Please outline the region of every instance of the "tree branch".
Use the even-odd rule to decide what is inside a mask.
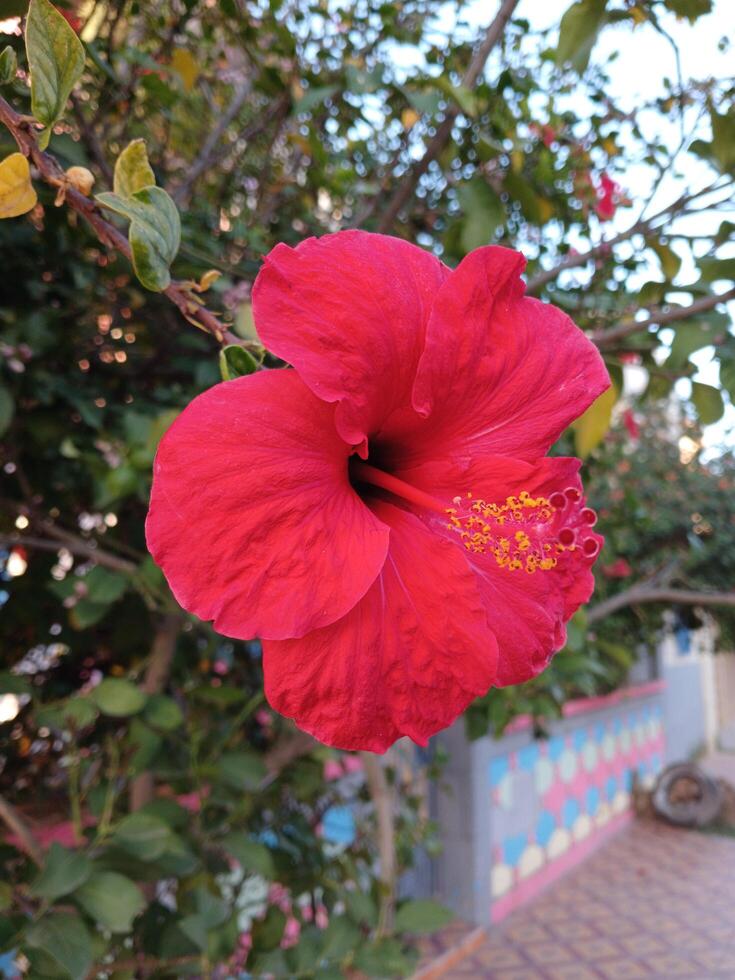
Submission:
[[[587,609],[587,623],[591,624],[599,621],[627,606],[645,603],[661,603],[691,605],[735,607],[735,592],[709,592],[663,587],[655,587],[645,584],[633,586]]]
[[[0,120],[10,132],[22,153],[32,161],[42,179],[51,186],[65,189],[65,202],[86,220],[100,241],[105,247],[117,250],[132,262],[132,255],[128,239],[115,226],[105,219],[94,201],[86,197],[68,184],[64,172],[53,156],[38,149],[36,138],[27,119],[19,115],[4,99],[0,97]],[[218,343],[241,343],[240,339],[222,325],[216,315],[204,307],[185,282],[173,281],[163,292],[189,322],[215,337]]]
[[[368,786],[375,811],[377,826],[376,836],[379,860],[379,873],[381,888],[379,919],[377,929],[378,935],[384,935],[392,930],[395,910],[397,868],[395,838],[395,818],[392,792],[387,780],[382,758],[371,752],[361,752]]]
[[[9,803],[4,797],[0,796],[0,819],[14,836],[18,838],[22,849],[39,867],[43,860],[41,847],[30,829],[26,824],[16,808]]]
[[[716,182],[695,192],[683,194],[676,200],[655,214],[645,219],[641,218],[624,231],[600,243],[584,253],[570,254],[550,269],[538,273],[528,280],[526,290],[527,295],[534,295],[545,285],[554,280],[564,271],[582,266],[593,260],[609,255],[612,247],[637,235],[652,231],[656,222],[679,211],[691,202],[709,193],[722,189],[723,185],[718,186]]]
[[[660,327],[685,319],[710,310],[720,304],[735,298],[735,287],[725,292],[703,297],[684,307],[665,307],[654,309],[646,319],[638,321],[626,321],[611,329],[596,331],[590,335],[590,339],[599,347],[607,347],[631,334],[646,330],[653,325]]]
[[[421,158],[409,169],[391,197],[378,225],[378,232],[385,233],[390,231],[399,213],[412,197],[420,179],[427,171],[431,162],[439,156],[450,138],[454,122],[461,110],[457,104],[448,105],[444,119],[437,128],[435,134],[428,143]],[[462,86],[466,88],[474,88],[483,71],[489,55],[501,38],[508,22],[520,0],[502,0],[501,6],[486,32],[461,81]]]
[[[8,548],[16,546],[26,547],[32,550],[42,550],[56,553],[63,547],[77,556],[93,560],[100,565],[127,575],[133,574],[138,568],[135,564],[89,544],[82,539],[69,534],[62,536],[56,536],[55,540],[20,534],[0,535],[0,547]],[[46,530],[51,534],[51,529],[47,527]]]
[[[144,678],[139,687],[148,696],[161,693],[164,689],[168,681],[183,618],[182,613],[170,613],[161,617],[155,632],[150,655]],[[146,770],[133,780],[130,787],[129,803],[131,812],[138,810],[153,799],[155,788],[154,776],[150,770]]]

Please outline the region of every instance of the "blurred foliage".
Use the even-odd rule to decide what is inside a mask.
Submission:
[[[709,0],[577,0],[550,32],[514,17],[476,85],[463,83],[476,46],[461,3],[449,32],[430,1],[331,3],[321,0],[188,0],[143,4],[132,0],[58,3],[85,46],[85,68],[66,108],[48,100],[38,117],[51,127],[49,150],[63,165],[92,171],[96,192],[129,219],[138,279],[126,259],[106,248],[40,181],[16,189],[26,216],[0,222],[0,356],[2,632],[0,799],[12,796],[16,815],[46,847],[33,860],[18,835],[2,843],[0,949],[21,949],[21,969],[30,977],[236,976],[243,971],[280,977],[395,976],[409,974],[416,959],[406,935],[442,925],[445,913],[429,903],[404,902],[387,930],[374,834],[376,811],[357,760],[310,744],[264,707],[258,646],[227,641],[180,612],[144,548],[143,526],[155,445],[176,414],[204,387],[258,367],[249,350],[216,341],[185,322],[160,291],[172,275],[206,290],[202,296],[239,338],[256,341],[248,293],[262,256],[275,244],[354,225],[401,234],[456,264],[471,248],[497,241],[524,250],[533,291],[561,306],[600,341],[619,394],[630,359],[647,371],[648,386],[636,408],[643,434],[634,448],[610,421],[619,412],[608,395],[557,448],[587,455],[586,480],[609,542],[598,571],[599,601],[627,585],[603,569],[625,559],[637,580],[676,560],[675,580],[701,589],[734,580],[727,509],[731,464],[679,464],[676,440],[661,439],[660,402],[698,370],[692,358],[707,348],[720,363],[720,388],[694,381],[686,412],[701,423],[715,422],[735,392],[735,340],[728,315],[711,302],[715,286],[733,286],[732,223],[718,218],[731,197],[735,116],[732,79],[663,77],[657,97],[634,108],[617,105],[607,65],[595,61],[595,43],[605,31],[667,33],[674,15],[694,24],[711,9]],[[551,717],[565,698],[613,689],[626,675],[633,649],[653,638],[661,612],[632,605],[588,630],[584,611],[571,622],[567,648],[537,681],[480,700],[467,714],[471,734],[500,729],[519,712]],[[417,846],[436,846],[416,768],[393,757],[387,773],[396,786],[399,871],[410,864]],[[32,112],[23,39],[11,33],[0,59],[2,93],[19,113]],[[450,115],[454,123],[388,228],[383,215]],[[629,200],[625,174],[634,163],[647,169],[656,206]],[[171,210],[162,195],[177,204],[182,226],[180,250],[174,228],[156,253],[156,221]],[[703,181],[692,188],[672,178],[683,163]],[[25,14],[27,2],[2,3],[0,17]],[[0,126],[0,160],[17,148]],[[129,143],[144,139],[152,171]]]

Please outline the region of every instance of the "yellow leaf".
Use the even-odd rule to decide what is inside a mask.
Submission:
[[[192,54],[186,49],[178,48],[174,50],[171,60],[171,67],[179,74],[182,79],[185,91],[190,92],[194,87],[199,76],[199,68]]]
[[[31,182],[29,163],[25,156],[20,153],[14,153],[0,162],[0,219],[15,217],[27,213],[37,204],[37,196]]]
[[[405,108],[401,114],[401,121],[403,126],[406,131],[410,131],[420,118],[420,114],[415,109],[409,108]]]
[[[614,384],[599,396],[579,419],[573,424],[576,452],[580,457],[585,458],[598,446],[605,436],[610,426],[612,411],[614,405],[618,397],[618,391]]]

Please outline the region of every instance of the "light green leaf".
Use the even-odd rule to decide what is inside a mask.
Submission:
[[[454,917],[452,912],[443,906],[431,900],[410,900],[401,904],[397,911],[395,919],[395,932],[424,933],[436,931],[449,923]]]
[[[85,60],[84,48],[76,34],[66,20],[48,0],[31,0],[27,16],[25,38],[31,81],[31,108],[33,116],[46,126],[38,141],[42,150],[48,145],[52,126],[62,114],[71,91],[83,72]]]
[[[559,66],[568,63],[580,74],[586,69],[594,45],[605,18],[606,0],[578,0],[566,11],[561,20],[559,40],[556,51],[556,61]]]
[[[115,872],[105,871],[96,871],[90,877],[74,894],[75,898],[88,914],[99,924],[115,933],[123,933],[130,931],[133,921],[145,907],[145,899],[137,885],[128,878]]]
[[[92,864],[84,854],[65,848],[54,841],[46,855],[43,867],[39,875],[33,883],[30,890],[32,895],[52,902],[59,898],[72,892],[82,885],[88,878],[92,870]]]
[[[260,364],[253,354],[236,344],[224,346],[218,358],[222,380],[227,381],[256,372]]]
[[[678,273],[681,266],[681,259],[671,247],[658,241],[652,241],[650,244],[658,258],[665,277],[669,280],[673,280]]]
[[[573,425],[576,453],[583,458],[587,457],[603,439],[610,426],[612,410],[618,396],[616,386],[612,385],[599,396],[586,411]]]
[[[148,160],[146,145],[144,139],[135,139],[128,144],[120,154],[115,164],[113,185],[114,193],[124,198],[131,197],[138,191],[156,184],[155,176]]]
[[[76,980],[84,980],[93,961],[92,939],[89,932],[77,915],[63,913],[44,916],[35,922],[25,934],[25,943],[33,950],[37,950],[49,957],[64,971],[64,975]]]
[[[699,420],[704,425],[712,424],[720,419],[724,411],[724,404],[721,392],[715,387],[698,382],[692,382],[692,401],[696,409]]]
[[[12,46],[8,45],[0,53],[0,85],[4,85],[12,82],[15,78],[17,70],[17,57]]]
[[[498,195],[482,177],[476,177],[462,184],[457,193],[463,215],[460,240],[463,251],[469,252],[476,248],[487,244],[493,240],[496,230],[504,224],[505,216],[505,209]]]
[[[180,220],[177,208],[172,199],[162,188],[151,186],[139,190],[129,197],[124,198],[114,193],[107,192],[97,195],[97,199],[103,206],[124,216],[130,221],[129,238],[136,275],[142,284],[150,290],[159,292],[165,290],[170,283],[169,267],[178,252],[180,241]]]
[[[124,717],[136,714],[142,710],[146,702],[146,695],[130,681],[120,678],[106,678],[92,691],[91,697],[97,705],[102,713],[114,717]]]
[[[728,113],[721,115],[712,109],[710,113],[713,137],[712,144],[712,150],[715,158],[721,169],[725,172],[732,172],[735,168],[735,109],[731,109]]]

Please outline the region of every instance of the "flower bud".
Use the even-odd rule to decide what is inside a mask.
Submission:
[[[85,196],[89,196],[95,181],[94,175],[87,168],[79,166],[72,166],[66,172],[66,176],[71,186]]]

